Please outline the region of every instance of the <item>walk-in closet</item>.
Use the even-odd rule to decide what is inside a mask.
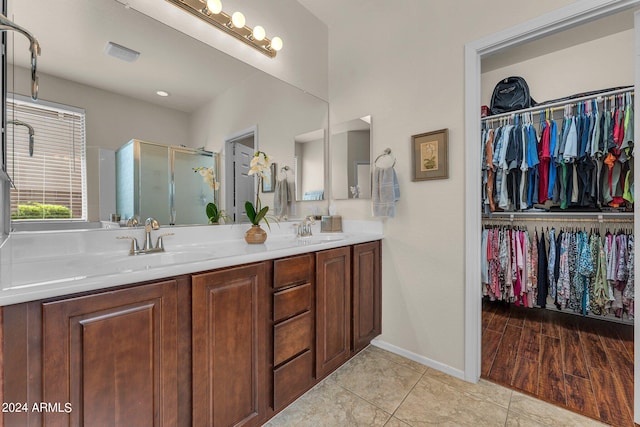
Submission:
[[[489,105],[492,88],[504,77],[523,76],[537,105],[506,113],[483,116],[481,136],[482,202],[481,280],[477,287],[482,290],[482,350],[481,377],[612,425],[621,426],[633,425],[635,279],[634,208],[634,80],[633,12],[625,12],[521,46],[482,61],[482,102]]]

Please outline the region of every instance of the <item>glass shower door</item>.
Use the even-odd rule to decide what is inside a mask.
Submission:
[[[193,170],[200,167],[213,168],[217,178],[217,167],[213,153],[189,150],[182,150],[178,148],[172,148],[172,159],[173,181],[172,191],[173,201],[172,222],[177,225],[194,224],[207,224],[208,220],[205,209],[207,204],[214,201],[215,195],[214,189],[206,183],[202,176]]]

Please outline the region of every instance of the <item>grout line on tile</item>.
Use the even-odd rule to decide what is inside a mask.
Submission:
[[[400,408],[407,398],[412,392],[420,381],[423,379],[427,372],[428,371],[425,371],[411,388],[398,405],[394,410],[391,416],[393,418],[397,412],[399,408]],[[401,419],[400,418],[401,421],[406,423],[409,424],[407,422]]]
[[[350,394],[351,394],[357,398],[369,404],[385,413],[389,415],[389,417],[385,422],[385,426],[393,416],[393,414],[389,414],[385,409],[379,407],[379,406],[372,402],[364,398],[353,391],[343,386],[339,383],[337,381],[333,380],[334,384],[341,388]],[[328,379],[330,376],[326,378]],[[395,414],[395,409],[394,412]]]

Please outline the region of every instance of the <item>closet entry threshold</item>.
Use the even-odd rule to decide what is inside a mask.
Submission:
[[[481,377],[485,379],[614,426],[633,426],[634,331],[632,325],[612,322],[604,322],[592,317],[570,315],[564,312],[520,307],[503,302],[493,302],[483,299],[482,316],[482,356]]]

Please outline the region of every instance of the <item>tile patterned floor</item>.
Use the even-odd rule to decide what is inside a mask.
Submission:
[[[340,427],[363,426],[407,427],[438,426],[507,426],[538,427],[563,426],[587,427],[604,425],[593,420],[482,379],[476,384],[471,384],[402,357],[373,346],[369,346],[266,424],[269,427]]]

